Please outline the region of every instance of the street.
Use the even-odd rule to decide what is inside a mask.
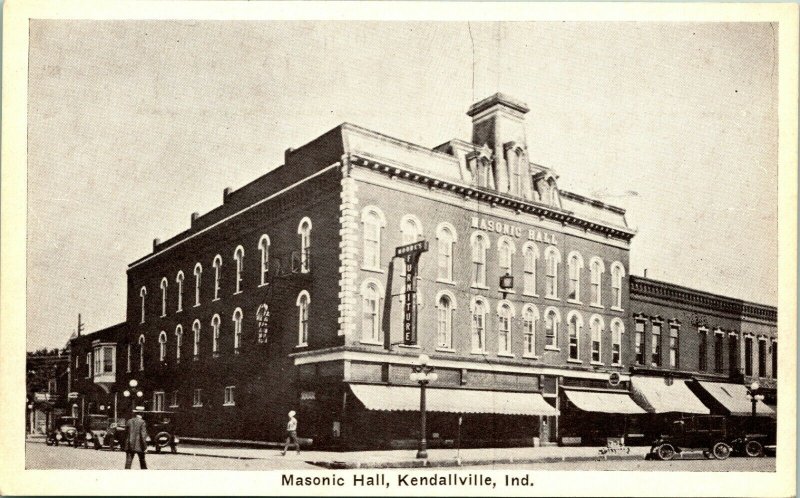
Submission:
[[[606,461],[591,461],[569,462],[513,464],[462,467],[471,470],[520,470],[543,471],[625,471],[666,472],[670,471],[687,472],[775,472],[775,457],[755,458],[732,458],[723,461],[700,459],[673,460],[668,462],[660,461],[630,460],[615,460],[611,457]]]

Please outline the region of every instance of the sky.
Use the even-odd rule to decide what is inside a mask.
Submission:
[[[308,142],[344,121],[431,148],[452,138],[470,139],[471,122],[465,113],[470,104],[500,90],[528,104],[527,137],[530,160],[556,169],[560,187],[625,208],[629,224],[639,230],[631,245],[630,272],[682,285],[766,304],[777,304],[777,26],[763,23],[386,22],[62,21],[33,20],[30,24],[28,118],[27,349],[63,346],[75,329],[79,312],[90,332],[125,320],[126,265],[151,251],[153,238],[165,239],[189,227],[190,212],[206,212],[220,204],[224,187],[238,188],[282,163],[284,150]]]

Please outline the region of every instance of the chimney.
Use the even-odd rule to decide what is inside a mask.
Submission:
[[[644,279],[645,278],[647,278],[647,273],[648,271],[646,267],[643,272]]]
[[[191,215],[191,224],[193,225],[199,216],[199,212],[193,212]]]
[[[225,187],[223,193],[223,203],[227,202],[228,198],[230,195],[232,191],[232,188],[230,187]]]
[[[156,251],[157,247],[161,242],[162,241],[158,238],[154,238],[153,241],[153,251]]]

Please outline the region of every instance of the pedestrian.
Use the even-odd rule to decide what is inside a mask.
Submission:
[[[289,419],[286,429],[287,435],[284,449],[281,454],[285,456],[286,452],[290,445],[290,443],[296,446],[297,454],[300,454],[300,446],[297,435],[297,428],[298,422],[296,418],[295,419],[296,412],[293,410],[288,413]]]
[[[134,454],[138,455],[141,470],[142,469],[147,469],[145,458],[145,454],[149,438],[146,423],[143,419],[141,413],[145,407],[138,406],[133,409],[133,416],[127,421],[124,447],[126,454],[126,458],[125,469],[131,469]]]

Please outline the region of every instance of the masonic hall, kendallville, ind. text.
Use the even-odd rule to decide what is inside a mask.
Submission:
[[[204,215],[192,214],[190,228],[166,240],[154,240],[152,252],[128,265],[126,322],[70,340],[70,399],[64,409],[80,417],[93,413],[126,417],[131,403],[122,393],[135,378],[147,409],[174,412],[182,438],[281,441],[287,411],[298,411],[300,437],[315,448],[347,449],[415,447],[419,438],[420,387],[410,374],[423,353],[438,376],[427,387],[427,438],[429,447],[605,443],[608,438],[625,437],[626,444],[649,443],[654,432],[682,413],[723,414],[734,424],[751,417],[747,386],[757,380],[766,399],[757,405],[757,419],[769,425],[777,403],[777,309],[629,274],[630,243],[634,235],[621,208],[559,188],[555,171],[530,161],[525,129],[526,104],[499,93],[471,105],[472,140],[454,139],[430,149],[345,123],[298,148],[286,150],[284,164],[237,190],[225,189],[222,204]],[[421,242],[415,258],[396,256],[397,247]],[[404,322],[414,316],[414,334],[404,334]]]

